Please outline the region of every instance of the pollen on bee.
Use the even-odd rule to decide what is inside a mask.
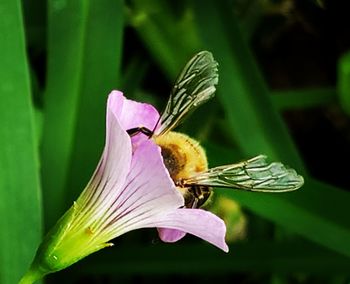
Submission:
[[[161,147],[161,153],[163,157],[164,163],[169,172],[170,176],[174,181],[176,183],[182,179],[190,177],[194,175],[199,172],[205,171],[208,167],[207,163],[207,159],[204,151],[197,141],[184,134],[176,132],[169,132],[165,134],[155,138],[155,142]]]
[[[186,161],[182,161],[187,157],[184,157],[178,154],[179,152],[178,146],[174,144],[169,144],[166,146],[161,146],[161,152],[165,166],[168,170],[171,177],[174,179],[184,167]]]

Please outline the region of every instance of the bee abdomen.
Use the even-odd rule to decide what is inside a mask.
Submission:
[[[210,187],[199,185],[194,185],[189,188],[189,192],[192,194],[196,201],[196,208],[198,208],[204,205],[209,198],[211,194],[212,190]]]

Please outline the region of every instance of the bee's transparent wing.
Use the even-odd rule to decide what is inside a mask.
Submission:
[[[218,74],[217,63],[210,52],[206,51],[201,51],[194,56],[186,65],[179,75],[171,92],[169,100],[165,109],[160,119],[160,125],[155,134],[157,135],[161,135],[172,129],[178,125],[188,113],[214,96],[215,86],[218,82]]]
[[[260,155],[249,160],[234,164],[216,167],[192,177],[182,181],[182,186],[191,185],[199,185],[240,189],[251,191],[266,192],[283,192],[296,190],[302,186],[304,182],[303,177],[297,174],[294,169],[288,168],[281,163],[275,162],[269,164],[266,160],[266,156]]]

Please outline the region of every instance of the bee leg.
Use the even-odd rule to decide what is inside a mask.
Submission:
[[[154,133],[154,131],[152,131],[145,127],[136,127],[134,128],[128,129],[127,132],[128,133],[130,137],[132,137],[140,133],[142,133],[150,138]]]
[[[196,185],[191,187],[191,192],[194,197],[196,201],[196,208],[199,208],[204,205],[209,198],[210,194],[211,194],[211,190],[210,188],[205,186]]]
[[[194,209],[198,208],[199,207],[198,204],[198,199],[196,198],[194,198],[191,208]]]

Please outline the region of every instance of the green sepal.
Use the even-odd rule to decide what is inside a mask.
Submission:
[[[61,270],[71,265],[90,254],[108,246],[112,246],[112,243],[107,243],[98,238],[97,234],[93,232],[86,222],[80,218],[80,212],[78,203],[75,202],[71,208],[63,215],[52,229],[48,233],[39,247],[33,262],[29,270],[34,274],[41,274],[41,277],[48,274]],[[81,226],[74,226],[79,221]]]

